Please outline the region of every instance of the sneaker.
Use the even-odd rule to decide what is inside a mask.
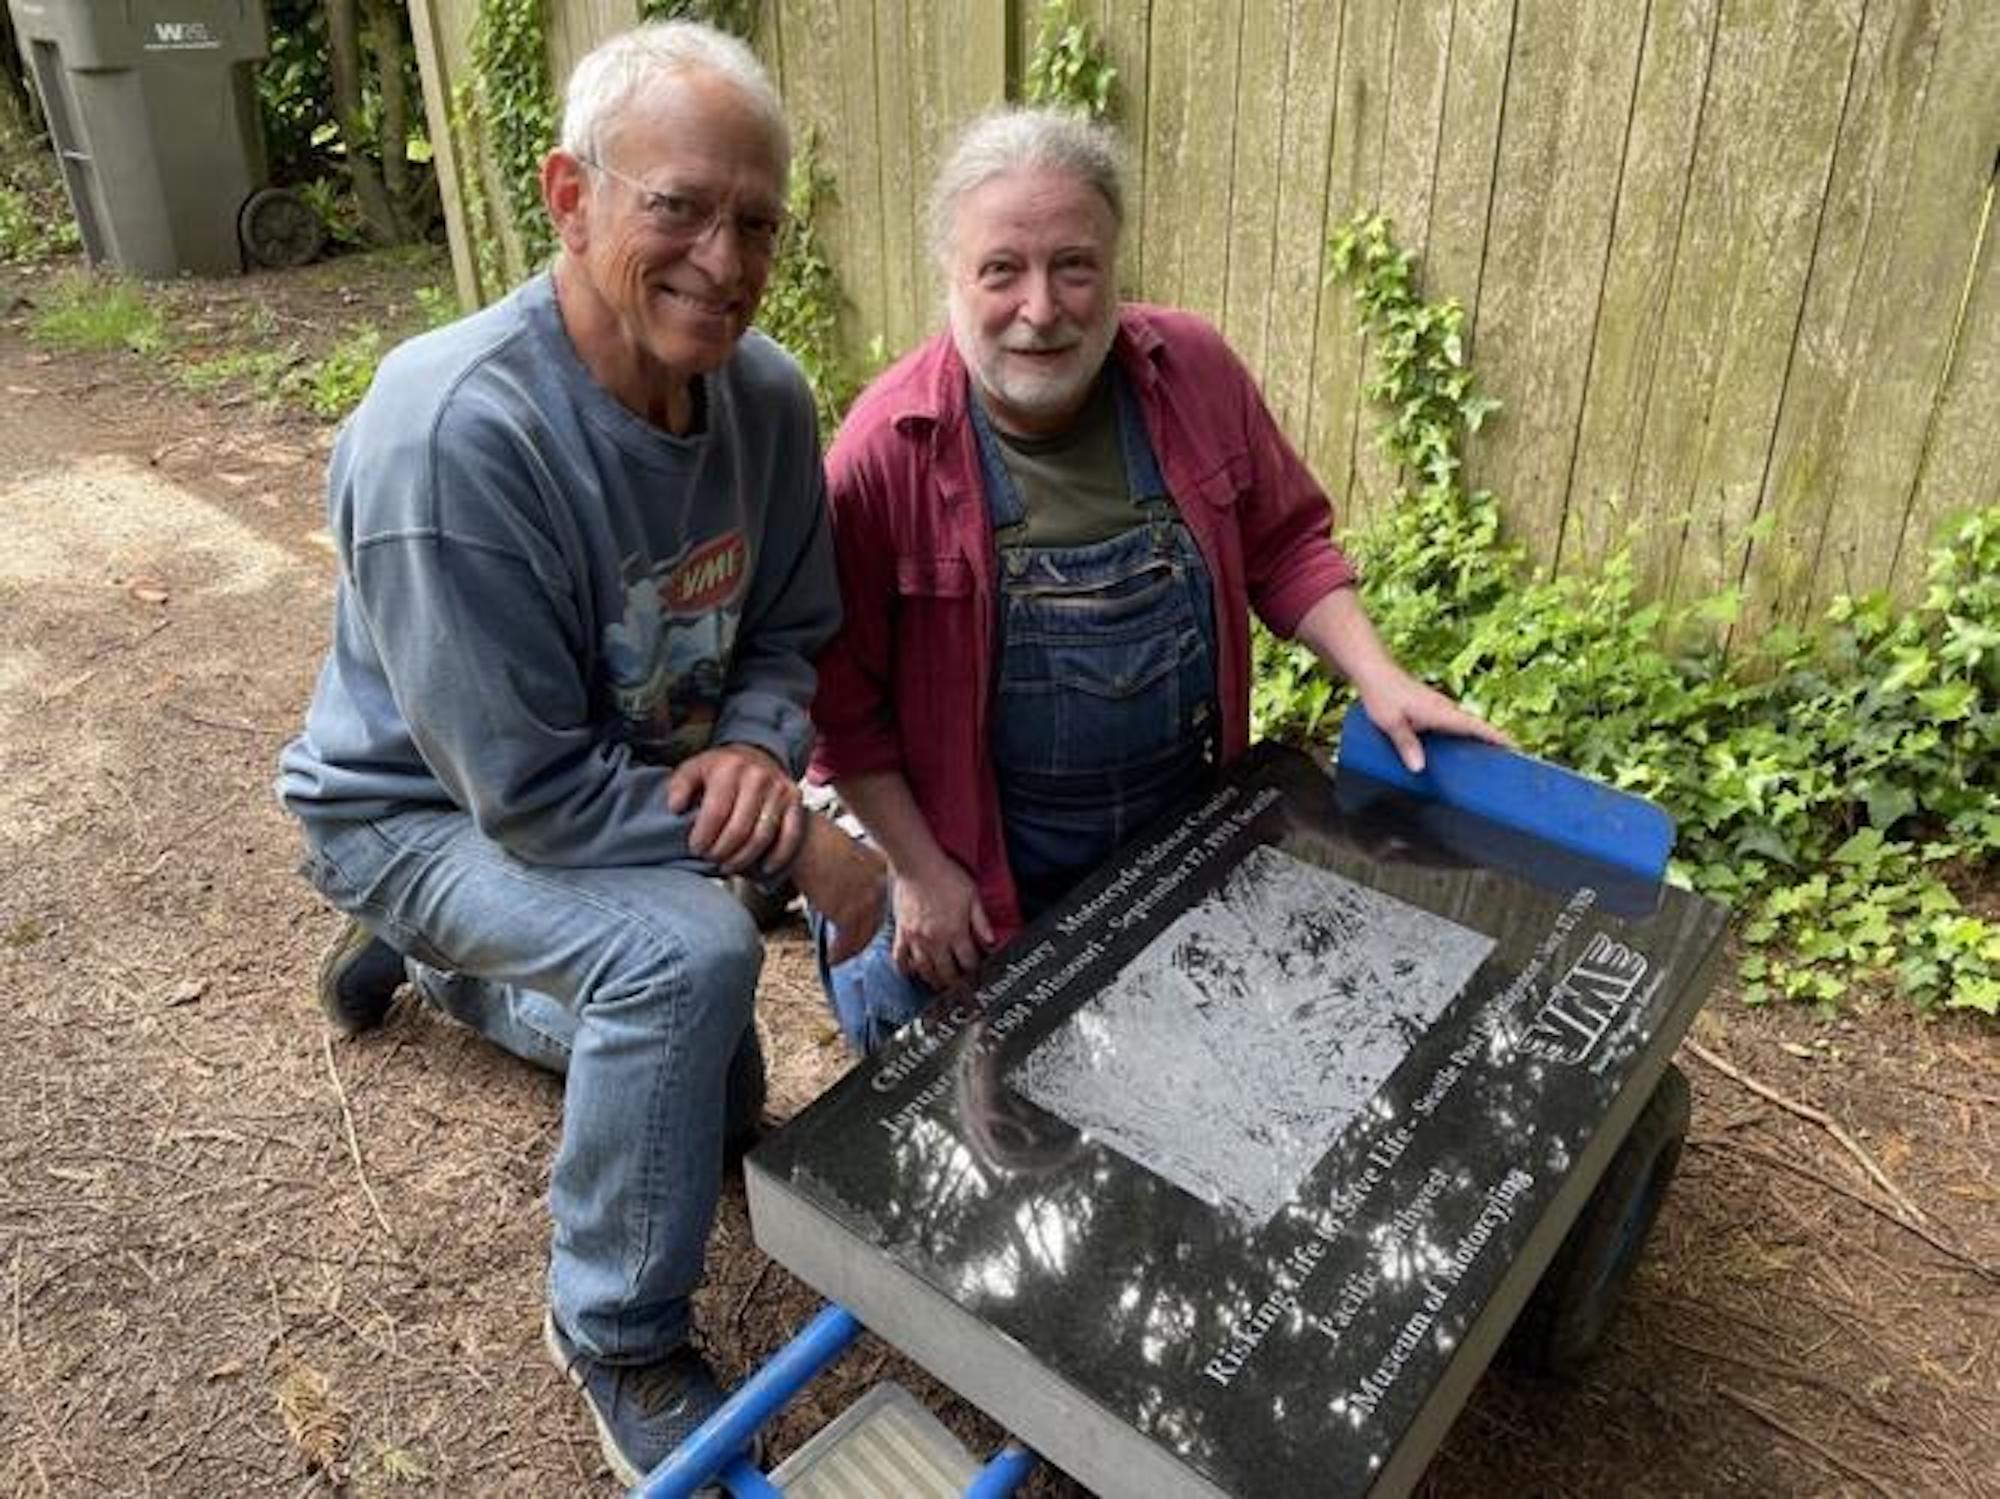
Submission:
[[[403,956],[351,917],[321,961],[317,991],[319,1003],[329,1022],[344,1034],[354,1035],[381,1026],[398,987],[406,980]]]
[[[578,1350],[549,1311],[544,1320],[544,1340],[554,1362],[580,1391],[599,1431],[601,1451],[616,1478],[629,1488],[640,1483],[727,1400],[702,1355],[685,1342],[652,1363],[623,1365],[602,1362]],[[696,1491],[699,1496],[722,1495],[722,1488],[709,1486]]]

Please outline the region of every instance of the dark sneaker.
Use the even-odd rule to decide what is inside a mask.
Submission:
[[[581,1392],[598,1428],[602,1453],[617,1479],[628,1488],[638,1484],[725,1402],[726,1397],[700,1353],[684,1343],[663,1358],[647,1364],[618,1365],[601,1362],[577,1350],[550,1311],[544,1321],[545,1343],[555,1363]],[[700,1495],[721,1495],[721,1488],[712,1486],[696,1491]]]
[[[353,1035],[381,1026],[398,987],[406,980],[403,956],[350,917],[322,960],[318,981],[318,1001],[328,1021],[343,1033]]]

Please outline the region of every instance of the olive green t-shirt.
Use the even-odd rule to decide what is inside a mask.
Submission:
[[[1115,394],[1111,379],[1102,377],[1069,429],[1046,437],[1019,436],[994,429],[1002,461],[1018,486],[1026,513],[1025,523],[1005,533],[1007,543],[1046,547],[1078,547],[1107,540],[1140,524],[1140,515],[1133,502],[1120,441]]]

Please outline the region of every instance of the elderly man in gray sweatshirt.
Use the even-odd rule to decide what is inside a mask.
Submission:
[[[328,505],[340,562],[331,646],[302,733],[282,754],[279,794],[303,827],[313,883],[350,920],[320,973],[321,1004],[344,1031],[379,1025],[400,983],[521,1056],[566,1074],[563,1135],[552,1173],[548,1345],[590,1405],[615,1473],[633,1483],[721,1401],[713,1375],[690,1342],[690,1307],[715,1209],[727,1135],[754,1122],[763,1086],[751,1010],[762,953],[757,931],[717,876],[788,876],[811,897],[845,904],[856,947],[880,914],[873,856],[803,809],[796,784],[809,747],[814,655],[840,620],[812,400],[793,361],[750,327],[781,231],[789,144],[774,92],[746,48],[706,28],[674,23],[616,37],[579,64],[568,88],[561,146],[545,160],[542,191],[560,243],[555,265],[491,308],[395,350],[336,444]]]

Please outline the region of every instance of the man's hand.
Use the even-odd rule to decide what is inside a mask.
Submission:
[[[1423,772],[1425,761],[1419,733],[1433,731],[1473,738],[1509,748],[1513,742],[1500,730],[1460,706],[1439,691],[1420,682],[1394,666],[1366,683],[1357,685],[1361,702],[1371,721],[1390,739],[1404,765],[1413,775]]]
[[[810,903],[835,929],[828,955],[830,963],[837,965],[859,953],[872,940],[883,916],[886,865],[880,854],[853,838],[825,819],[805,812],[807,824],[804,845],[792,867],[792,880]]]
[[[729,874],[776,873],[788,867],[804,846],[809,819],[798,787],[786,770],[769,752],[749,744],[729,743],[700,752],[677,766],[668,782],[668,807],[675,815],[699,806],[689,837],[689,850]]]
[[[958,863],[941,854],[919,879],[901,872],[892,886],[896,926],[892,956],[899,969],[939,991],[971,975],[995,939],[992,925],[980,902],[974,881]]]

